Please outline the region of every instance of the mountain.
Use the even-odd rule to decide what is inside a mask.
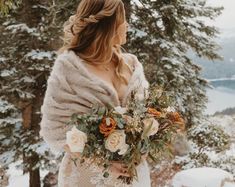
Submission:
[[[217,39],[218,44],[223,48],[219,51],[219,55],[223,56],[224,60],[222,61],[211,61],[193,56],[191,57],[194,59],[195,63],[203,67],[202,74],[202,76],[207,79],[227,78],[231,78],[231,77],[235,76],[235,50],[234,52],[235,46],[235,28],[231,29],[222,31],[220,38]]]
[[[235,116],[235,107],[231,107],[229,108],[228,108],[224,110],[215,112],[214,115],[214,116],[225,115]]]

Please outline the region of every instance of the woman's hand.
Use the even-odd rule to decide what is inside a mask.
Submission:
[[[119,178],[117,177],[122,176],[130,177],[130,173],[129,175],[128,172],[127,166],[120,161],[112,161],[110,167],[109,165],[109,170],[113,175],[115,178]]]
[[[146,160],[148,156],[148,152],[146,153],[141,156],[142,160]]]
[[[109,166],[109,170],[117,179],[119,176],[123,176],[130,177],[130,173],[129,175],[127,166],[120,161],[112,161],[111,164],[110,168]],[[141,157],[142,160],[146,160],[147,156],[148,156],[148,152],[144,154]]]
[[[130,173],[129,175],[127,166],[120,161],[111,161],[111,165],[109,166],[109,170],[113,175],[116,178],[120,177],[118,176],[123,176],[130,177]],[[69,153],[70,153],[72,157],[76,158],[81,156],[81,153],[77,152],[71,152],[71,151],[68,145],[67,144],[64,146],[64,150]],[[149,153],[146,153],[141,156],[142,160],[145,160],[147,158],[148,154]]]

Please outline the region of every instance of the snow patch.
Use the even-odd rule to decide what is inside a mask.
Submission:
[[[53,58],[54,52],[50,51],[42,51],[36,50],[32,50],[25,55],[25,56],[32,59],[43,60],[45,58],[50,59],[48,60],[53,60]]]
[[[229,173],[223,170],[215,168],[204,167],[202,168],[196,168],[185,170],[182,171],[177,173],[174,177],[172,181],[172,186],[175,187],[180,187],[184,186],[191,187],[219,187],[223,186],[225,187],[225,183],[227,187],[229,186],[227,185],[235,187],[235,184],[233,180],[233,176]]]
[[[21,32],[26,32],[35,36],[40,36],[40,33],[37,33],[37,29],[35,28],[30,28],[24,23],[18,23],[20,24],[16,24],[10,25],[5,28],[6,30],[10,30],[12,33],[16,33],[20,31]]]
[[[9,165],[9,169],[7,171],[7,175],[9,175],[9,185],[6,187],[25,187],[29,186],[29,174],[23,174],[23,171],[21,169],[17,169],[17,166],[21,164],[22,161],[18,161]],[[47,170],[40,170],[41,180],[43,179],[48,172]]]
[[[8,77],[12,75],[17,71],[15,70],[17,69],[13,68],[10,70],[5,70],[1,71],[0,76],[3,77]]]
[[[6,58],[4,57],[0,57],[0,63],[6,61]]]

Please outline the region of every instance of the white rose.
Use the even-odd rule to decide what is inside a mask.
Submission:
[[[122,114],[126,113],[127,112],[127,108],[119,106],[115,107],[114,108],[114,109],[117,113]]]
[[[143,130],[144,128],[143,134],[144,134],[148,137],[153,135],[157,133],[159,128],[159,124],[157,120],[155,120],[152,116],[151,118],[147,118],[143,120],[144,126]]]
[[[83,152],[84,146],[85,148],[85,144],[87,141],[87,135],[83,132],[79,130],[74,126],[71,130],[66,133],[66,142],[69,147],[72,153],[73,152]]]
[[[126,135],[124,131],[125,130],[115,130],[115,131],[111,133],[108,137],[105,142],[105,148],[112,152],[115,152],[119,150],[118,154],[121,155],[122,155],[126,152],[129,147],[130,146],[125,143]]]

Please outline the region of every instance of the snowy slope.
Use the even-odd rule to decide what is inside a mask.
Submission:
[[[175,175],[172,181],[172,186],[175,187],[223,187],[235,187],[235,183],[233,181],[233,176],[229,173],[221,169],[204,167],[202,168],[196,168],[185,170],[180,172]]]

